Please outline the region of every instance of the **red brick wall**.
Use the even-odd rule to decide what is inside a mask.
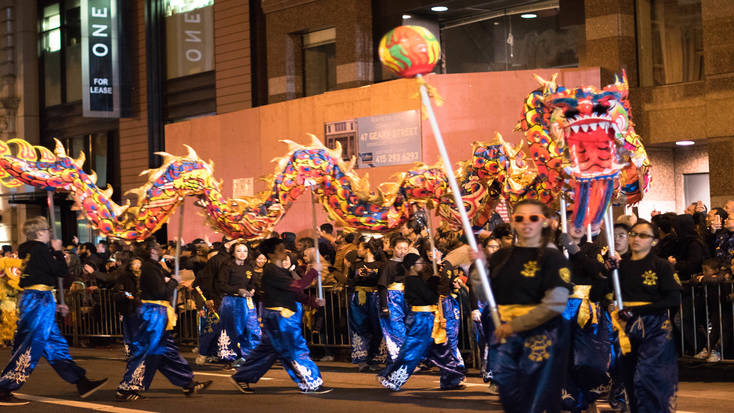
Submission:
[[[216,0],[214,4],[215,38],[215,61],[217,97],[217,112],[221,114],[252,107],[250,28],[249,0]]]

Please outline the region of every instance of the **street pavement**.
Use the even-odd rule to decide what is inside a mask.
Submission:
[[[478,376],[476,370],[470,370],[466,389],[461,391],[440,391],[438,374],[434,372],[416,374],[411,378],[401,392],[393,393],[387,391],[377,384],[374,373],[358,373],[355,366],[341,362],[318,362],[326,385],[335,388],[333,392],[323,395],[302,395],[285,371],[276,364],[261,381],[253,385],[254,394],[242,394],[235,389],[227,378],[233,373],[222,369],[221,365],[210,364],[195,368],[196,380],[213,380],[213,384],[205,393],[188,398],[183,395],[180,389],[170,384],[161,374],[157,374],[144,400],[121,403],[113,401],[115,387],[123,375],[124,363],[120,348],[115,347],[104,349],[71,348],[72,357],[87,370],[89,379],[109,377],[110,381],[98,392],[84,400],[78,398],[75,387],[63,381],[43,359],[27,382],[16,395],[32,402],[26,406],[15,408],[19,412],[51,412],[55,413],[95,411],[123,413],[166,412],[177,413],[252,412],[277,412],[290,413],[313,412],[381,413],[502,411],[498,398],[487,393],[487,387]],[[734,412],[734,383],[708,382],[682,382],[680,386],[678,412]],[[0,361],[8,361],[9,350],[0,350]],[[194,354],[183,353],[192,365]]]

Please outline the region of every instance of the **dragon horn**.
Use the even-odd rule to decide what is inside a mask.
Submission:
[[[92,183],[96,184],[98,179],[98,177],[95,171],[93,169],[89,175],[88,175],[90,178],[92,182]]]
[[[155,152],[155,154],[162,157],[163,159],[162,164],[166,164],[170,162],[174,159],[175,159],[175,156],[169,153],[160,151],[162,152]]]
[[[75,159],[73,161],[76,166],[81,169],[82,169],[84,164],[86,160],[86,157],[84,151],[80,151],[80,152],[79,156]]]
[[[556,81],[559,73],[554,73],[550,81],[544,79],[537,74],[533,74],[534,78],[539,82],[542,87],[543,85],[543,90],[544,94],[554,93],[557,89],[557,85]]]
[[[311,137],[311,142],[310,146],[313,146],[321,148],[325,148],[324,144],[321,141],[316,135],[310,133],[306,134]]]
[[[103,190],[101,190],[103,196],[109,200],[111,197],[113,193],[113,189],[110,184],[107,184],[106,188]]]
[[[187,149],[188,153],[187,154],[187,158],[192,159],[194,160],[199,159],[198,155],[193,148],[192,148],[188,145],[184,144],[184,145]]]
[[[112,207],[112,209],[115,215],[118,219],[127,211],[130,206],[130,200],[126,199],[124,205],[119,205],[112,201],[111,200],[109,201]],[[111,189],[110,187],[110,191],[111,193]]]
[[[55,145],[54,152],[56,156],[61,158],[67,156],[65,149],[62,143],[59,139],[55,138],[53,138],[55,142]]]

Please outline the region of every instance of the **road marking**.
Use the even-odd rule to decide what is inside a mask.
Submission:
[[[46,403],[88,409],[98,411],[116,413],[157,413],[153,411],[121,408],[103,404],[68,400],[18,393],[14,393],[15,396],[21,399]]]
[[[193,374],[196,375],[211,376],[228,378],[232,376],[231,374],[213,373],[203,372],[199,372],[197,371]],[[273,378],[269,378],[263,377],[258,380],[266,380],[264,381],[270,380],[274,380]]]

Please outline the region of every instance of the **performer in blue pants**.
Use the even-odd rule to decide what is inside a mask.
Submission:
[[[399,391],[412,374],[417,366],[426,356],[441,368],[440,386],[442,390],[464,389],[464,369],[453,353],[451,346],[447,342],[446,332],[441,323],[442,314],[437,305],[440,292],[446,294],[448,290],[448,278],[433,276],[433,272],[424,257],[413,253],[406,255],[403,263],[407,268],[408,275],[405,279],[406,286],[405,297],[411,309],[406,319],[407,330],[405,343],[394,361],[389,361],[386,367],[378,376],[378,380],[383,386],[392,391]]]
[[[137,307],[140,303],[140,289],[139,285],[140,271],[142,260],[138,257],[134,257],[126,264],[125,269],[119,276],[114,287],[115,292],[114,297],[117,308],[121,315],[123,341],[125,356],[128,357],[130,352],[130,344],[137,329],[138,323],[136,313]]]
[[[402,261],[409,248],[409,241],[404,238],[396,238],[391,241],[391,246],[393,250],[393,256],[386,262],[379,279],[378,283],[380,314],[380,323],[386,347],[388,361],[394,361],[397,357],[404,342],[406,333],[405,318],[407,310],[404,297],[404,270]]]
[[[140,245],[136,249],[136,255],[145,259],[141,267],[140,283],[142,304],[138,308],[136,314],[139,324],[130,344],[130,355],[127,362],[126,370],[115,395],[115,401],[130,401],[143,398],[142,392],[149,388],[156,371],[160,371],[171,383],[182,388],[184,395],[190,396],[207,388],[212,382],[197,382],[193,380],[193,371],[186,361],[179,353],[171,334],[176,322],[175,310],[170,305],[171,295],[178,285],[177,276],[168,277],[158,261],[160,251],[157,246]]]
[[[351,357],[353,363],[358,364],[360,372],[370,368],[376,364],[375,359],[379,354],[380,346],[382,339],[382,333],[379,321],[377,284],[380,272],[384,266],[384,257],[381,240],[373,238],[369,240],[361,239],[358,244],[357,254],[362,260],[355,263],[348,276],[348,287],[352,290],[349,301],[349,324],[352,349]]]
[[[243,242],[238,242],[231,247],[233,259],[221,268],[216,280],[216,287],[219,293],[223,295],[222,303],[219,310],[220,320],[216,328],[217,332],[218,357],[228,363],[236,362],[240,364],[244,363],[250,353],[260,342],[261,331],[255,306],[252,298],[255,289],[252,269],[246,262],[249,247]]]
[[[608,292],[608,271],[604,264],[604,257],[607,247],[600,248],[592,243],[583,242],[585,231],[577,227],[570,227],[567,234],[561,234],[560,244],[568,252],[571,269],[571,281],[574,286],[563,316],[569,323],[571,335],[571,348],[566,379],[563,387],[562,407],[572,412],[581,412],[593,406],[596,400],[608,391],[610,384],[610,377],[608,373],[611,357],[611,350],[608,324],[601,303]]]
[[[27,260],[19,285],[24,289],[19,304],[19,318],[10,360],[0,375],[0,406],[17,406],[29,403],[13,397],[12,392],[18,390],[28,379],[41,357],[45,358],[58,374],[66,381],[76,385],[81,398],[87,397],[102,387],[107,380],[90,381],[86,376],[85,370],[77,365],[70,356],[66,340],[60,333],[54,314],[58,311],[65,316],[68,312],[68,307],[56,304],[52,291],[57,283],[57,277],[65,277],[68,272],[62,249],[62,242],[56,239],[51,241],[52,251],[48,244],[51,237],[47,220],[42,217],[35,217],[27,220],[22,227],[28,241],[18,247],[19,258]]]
[[[653,224],[640,219],[629,231],[629,247],[632,254],[622,258],[619,267],[621,290],[625,309],[618,313],[617,318],[613,314],[613,320],[620,324],[619,338],[621,350],[621,366],[630,409],[632,413],[643,412],[674,412],[676,408],[676,396],[678,381],[678,369],[677,358],[672,336],[672,326],[668,314],[668,309],[680,307],[680,282],[670,263],[656,256],[651,250],[656,241],[657,230]]]
[[[496,328],[490,344],[492,355],[496,355],[494,376],[497,384],[503,409],[507,412],[527,413],[560,412],[561,388],[567,367],[569,341],[568,322],[560,316],[565,310],[569,294],[570,271],[566,260],[557,249],[547,247],[550,237],[549,219],[551,212],[545,205],[535,200],[523,200],[517,203],[512,219],[512,227],[516,234],[516,245],[501,249],[489,260],[489,273],[492,277],[491,286],[498,305],[502,324]]]
[[[270,368],[276,359],[280,358],[285,369],[304,394],[322,394],[333,390],[323,386],[323,381],[319,369],[309,357],[310,353],[303,336],[301,324],[302,308],[297,299],[314,306],[323,306],[324,300],[304,296],[302,291],[313,282],[321,268],[320,264],[313,263],[311,269],[299,280],[294,280],[289,270],[283,267],[283,262],[288,256],[282,240],[277,238],[270,238],[261,243],[259,250],[269,258],[263,269],[262,285],[264,292],[264,307],[262,316],[263,334],[260,344],[251,352],[249,357],[230,379],[238,390],[244,393],[252,392],[248,384],[257,382]]]

